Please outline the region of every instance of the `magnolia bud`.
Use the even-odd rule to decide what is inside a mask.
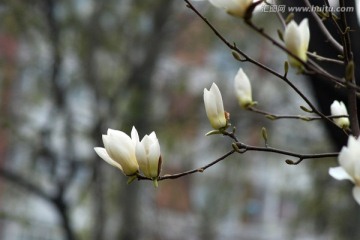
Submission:
[[[294,20],[293,20],[287,25],[284,34],[284,40],[286,48],[293,54],[302,60],[306,62],[307,60],[307,52],[309,44],[310,37],[310,33],[308,23],[308,19],[304,19],[298,26]],[[292,57],[288,55],[289,62],[292,66],[296,67],[300,67],[301,63]]]
[[[253,103],[252,98],[251,84],[247,76],[242,69],[241,67],[238,71],[237,75],[235,76],[234,83],[235,90],[236,96],[241,107],[245,108],[252,104]]]
[[[348,115],[348,113],[345,105],[341,100],[340,102],[336,100],[330,105],[331,113],[333,116],[340,115]],[[334,123],[340,127],[340,128],[345,129],[349,128],[350,124],[349,119],[348,117],[342,117],[338,118],[334,118],[333,121],[336,122]]]
[[[217,130],[223,128],[227,126],[227,121],[225,115],[221,93],[219,89],[215,83],[213,83],[210,89],[211,90],[204,89],[204,101],[206,113],[210,123],[213,128]]]
[[[161,158],[160,147],[159,142],[154,131],[149,135],[145,135],[142,140],[137,142],[136,145],[136,156],[141,172],[147,177],[152,178],[150,179],[155,179],[159,176],[161,168]]]

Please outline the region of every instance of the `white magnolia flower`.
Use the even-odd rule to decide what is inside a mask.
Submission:
[[[149,135],[145,135],[141,141],[141,142],[138,141],[136,145],[136,157],[139,164],[140,169],[145,176],[150,178],[155,179],[159,176],[161,168],[161,158],[160,147],[159,142],[154,131]]]
[[[338,180],[344,180],[346,179],[352,181],[355,185],[352,192],[354,197],[358,204],[360,204],[360,138],[356,139],[356,138],[350,135],[348,139],[348,144],[341,149],[340,153],[338,158],[340,166],[339,167],[331,168],[329,170],[329,174],[333,177]]]
[[[120,169],[125,175],[130,176],[135,174],[138,172],[139,166],[135,154],[135,144],[139,141],[139,137],[136,129],[133,126],[131,133],[131,139],[128,135],[121,131],[110,129],[109,128],[106,135],[102,135],[103,142],[105,148],[99,147],[95,147],[94,149],[99,156],[104,160],[111,165]]]
[[[300,58],[301,60],[306,61],[307,61],[307,52],[309,44],[310,36],[309,26],[308,23],[308,19],[303,19],[301,23],[298,26],[294,20],[293,20],[287,25],[284,34],[284,40],[286,48],[293,54]],[[289,63],[293,66],[297,67],[301,65],[297,60],[290,56],[288,56],[289,60]]]
[[[211,90],[204,89],[204,102],[207,116],[209,120],[212,127],[217,130],[226,127],[227,123],[227,121],[225,115],[221,93],[219,89],[215,83],[213,83],[210,89]]]
[[[340,115],[348,115],[347,109],[345,105],[341,100],[340,102],[336,100],[331,104],[330,108],[331,110],[331,115],[335,115],[333,116]],[[333,120],[335,123],[337,125],[343,129],[345,129],[349,127],[350,125],[349,118],[347,117],[342,117],[340,118],[334,118]]]
[[[244,72],[242,68],[241,67],[238,71],[237,76],[236,74],[234,84],[235,88],[235,92],[240,105],[241,105],[241,107],[245,108],[250,105],[253,101],[252,102],[252,97],[251,84],[247,76]]]
[[[215,6],[216,7],[225,9],[227,12],[228,13],[234,16],[242,18],[244,17],[247,10],[250,5],[252,4],[253,0],[209,0],[211,4]]]

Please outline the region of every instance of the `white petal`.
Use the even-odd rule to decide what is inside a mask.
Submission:
[[[103,140],[105,148],[108,154],[113,160],[117,162],[122,166],[124,171],[128,168],[127,167],[130,163],[130,154],[129,150],[124,143],[120,141],[116,141],[116,137],[109,135],[103,135]]]
[[[331,104],[330,108],[332,116],[333,115],[348,115],[346,107],[344,103],[336,100]],[[336,123],[335,124],[342,128],[348,128],[350,124],[349,119],[350,118],[344,117],[340,118],[335,118],[332,120]]]
[[[140,166],[146,164],[146,160],[147,156],[146,155],[146,151],[143,143],[142,142],[138,142],[136,145],[135,149],[136,155],[137,160]]]
[[[284,41],[287,49],[294,54],[297,55],[299,46],[301,45],[301,40],[300,33],[298,27],[298,26],[294,20],[292,20],[287,26],[285,30],[284,37]]]
[[[138,142],[139,142],[139,136],[137,131],[135,127],[136,126],[133,126],[131,132],[131,139],[133,140],[134,144]]]
[[[241,106],[243,107],[247,104],[252,102],[252,96],[250,80],[244,72],[242,68],[241,67],[235,77],[235,90],[236,96]]]
[[[341,150],[339,155],[338,157],[340,166],[342,166],[347,173],[353,177],[354,175],[355,164],[351,151],[345,145]]]
[[[299,25],[299,29],[301,33],[302,40],[302,44],[303,46],[306,50],[307,51],[309,43],[310,37],[310,32],[309,28],[308,19],[306,18],[302,20],[302,21]]]
[[[116,145],[120,144],[125,146],[124,147],[130,151],[134,151],[134,144],[131,138],[125,133],[121,131],[117,130],[109,129],[108,131],[108,135],[111,139],[111,141],[116,143]]]
[[[119,164],[120,164],[125,175],[131,175],[137,172],[139,167],[135,155],[135,146],[131,139],[128,135],[121,131],[110,129],[108,129],[108,135],[103,135],[102,137],[106,151],[110,158]]]
[[[147,135],[146,134],[142,140],[143,146],[144,144],[145,150],[147,151],[147,155],[149,150],[149,149],[151,145],[153,142],[153,140]]]
[[[217,113],[219,115],[225,116],[224,114],[224,110],[222,96],[220,91],[218,87],[215,83],[213,83],[210,90],[212,93],[214,97],[216,105]]]
[[[160,156],[160,145],[157,139],[156,141],[154,141],[150,147],[149,152],[149,157],[151,157],[151,161],[152,160],[158,161],[158,159]]]
[[[155,132],[153,131],[149,136],[149,138],[153,141],[157,140],[157,137]]]
[[[106,149],[104,148],[99,147],[95,147],[94,149],[99,156],[105,161],[109,164],[120,169],[121,171],[123,170],[120,164],[115,161],[110,157],[106,151]]]
[[[348,148],[353,149],[359,149],[360,145],[360,138],[356,139],[354,136],[350,135],[348,139],[348,145],[347,143]]]
[[[120,162],[121,164],[129,162],[131,157],[131,153],[128,148],[121,143],[117,143],[113,141],[111,141],[110,146],[110,152],[108,152],[111,157],[115,160]],[[111,156],[114,155],[114,157]]]
[[[348,146],[344,146],[341,150],[339,156],[339,162],[346,170],[351,175],[358,181],[360,181],[360,141],[354,137],[350,135],[348,141]]]
[[[213,94],[206,89],[204,89],[204,101],[206,113],[210,123],[211,124],[213,128],[217,128],[217,122],[216,124],[217,115],[216,104],[214,99]]]
[[[144,146],[141,142],[136,145],[136,156],[139,166],[139,167],[141,171],[145,176],[149,177],[148,161],[147,158],[146,151]]]
[[[359,186],[355,186],[352,191],[353,195],[354,198],[359,205],[360,205],[360,188]]]
[[[340,166],[338,167],[330,168],[329,171],[330,176],[331,176],[336,179],[339,180],[349,180],[353,182],[354,182],[354,179]]]
[[[341,115],[340,110],[340,103],[336,100],[334,100],[330,107],[331,113],[333,115]]]
[[[215,83],[213,83],[209,91],[206,89],[204,89],[204,101],[206,113],[208,118],[211,125],[214,129],[219,129],[226,126],[226,122],[224,110],[223,103],[220,91]]]
[[[105,149],[109,150],[110,144],[110,137],[107,135],[102,135],[102,138]]]
[[[160,171],[161,170],[158,168],[162,166],[159,166],[159,161],[161,153],[160,149],[160,145],[158,140],[156,137],[155,132],[149,135],[151,136],[148,138],[152,137],[152,143],[149,149],[149,154],[148,156],[150,173],[151,177],[156,177],[159,175]]]
[[[216,105],[213,94],[209,91],[206,89],[204,89],[204,100],[205,108],[207,115],[209,119],[216,117],[217,113],[216,109]]]
[[[341,115],[348,115],[347,109],[345,104],[341,101],[340,103],[341,111]]]

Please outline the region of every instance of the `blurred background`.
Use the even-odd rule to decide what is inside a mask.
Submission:
[[[225,109],[230,112],[232,125],[237,127],[238,138],[244,143],[262,146],[261,127],[267,127],[270,146],[303,153],[316,153],[339,150],[344,143],[341,131],[333,134],[328,131],[322,122],[291,120],[272,121],[254,113],[245,111],[238,106],[233,89],[233,79],[239,67],[243,67],[252,82],[254,99],[260,109],[279,114],[304,114],[298,106],[305,104],[284,83],[253,65],[236,61],[230,52],[194,13],[187,9],[183,1],[108,0],[104,1],[88,0],[1,0],[0,6],[0,239],[7,240],[144,239],[187,240],[210,239],[359,239],[360,210],[351,196],[352,183],[333,180],[328,174],[328,167],[337,165],[336,159],[307,160],[296,166],[287,165],[285,156],[252,152],[234,155],[202,173],[161,182],[156,190],[150,181],[136,181],[127,186],[127,177],[100,159],[92,148],[103,145],[100,137],[110,128],[121,130],[129,134],[134,124],[141,137],[155,130],[159,139],[163,158],[163,174],[181,172],[205,165],[232,149],[230,139],[217,135],[204,137],[210,129],[203,104],[203,89],[216,82],[223,95]],[[233,18],[212,7],[206,1],[193,3],[219,30],[224,36],[253,58],[282,73],[286,56],[243,24],[241,20]],[[253,20],[276,38],[276,31],[280,26],[275,14],[257,12]],[[291,72],[289,78],[315,102],[319,91],[313,88],[313,81]],[[341,135],[341,143],[333,142],[335,134]],[[329,105],[319,105],[329,115]],[[329,92],[326,99],[334,100]]]

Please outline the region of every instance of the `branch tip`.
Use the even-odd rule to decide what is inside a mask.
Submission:
[[[293,161],[289,159],[288,159],[284,162],[289,165],[294,165],[294,161]]]

